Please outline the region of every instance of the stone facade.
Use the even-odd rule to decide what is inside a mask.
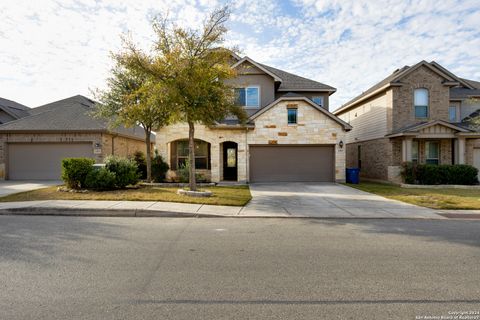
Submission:
[[[229,141],[237,143],[238,147],[237,163],[238,167],[238,181],[248,181],[249,174],[248,169],[249,145],[268,144],[322,144],[335,145],[335,179],[342,182],[345,178],[345,148],[339,148],[338,143],[345,140],[345,132],[341,124],[333,120],[315,108],[309,103],[303,100],[296,101],[282,101],[254,119],[255,128],[245,129],[219,129],[196,125],[195,138],[210,143],[211,180],[215,182],[223,180],[223,175],[222,143]],[[188,126],[184,124],[176,124],[161,129],[157,134],[157,140],[156,144],[160,154],[169,162],[171,158],[169,144],[174,141],[188,139]],[[287,125],[287,106],[297,108],[297,125]],[[168,176],[172,177],[174,173],[170,172]]]
[[[97,163],[102,163],[105,156],[112,154],[112,135],[103,133],[76,133],[73,132],[69,133],[4,133],[0,134],[0,179],[6,179],[6,165],[8,158],[8,143],[69,143],[88,142],[92,144],[92,153],[94,149],[101,149],[99,153],[94,152],[94,158]],[[140,150],[145,153],[145,142],[129,138],[115,136],[114,140],[116,144],[113,149],[115,155],[126,156],[133,155],[135,151]],[[99,146],[98,148],[94,146]]]

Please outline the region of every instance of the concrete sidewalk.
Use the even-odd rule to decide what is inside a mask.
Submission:
[[[432,219],[446,219],[430,209],[424,209],[412,208],[411,212],[405,212],[395,215],[382,215],[377,212],[368,215],[363,211],[352,211],[347,215],[337,210],[326,209],[321,212],[305,212],[293,214],[285,211],[274,212],[270,211],[254,210],[249,206],[244,207],[234,206],[225,206],[164,202],[142,201],[99,201],[77,200],[46,200],[42,201],[8,202],[0,203],[0,215],[54,215],[77,216],[108,216],[131,217],[150,217],[154,216],[161,217],[261,217],[294,218],[355,218]]]

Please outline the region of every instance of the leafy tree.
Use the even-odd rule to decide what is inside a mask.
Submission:
[[[152,161],[151,138],[152,130],[157,130],[168,124],[172,114],[162,92],[162,84],[158,82],[152,77],[133,68],[127,62],[130,58],[131,53],[127,52],[112,55],[116,65],[112,68],[110,77],[107,80],[107,90],[97,90],[94,95],[100,103],[96,108],[94,112],[96,117],[111,119],[111,126],[117,126],[121,124],[127,127],[138,125],[142,126],[145,133],[147,182],[152,180]]]
[[[172,112],[172,122],[187,122],[189,129],[189,184],[190,190],[196,190],[194,145],[195,125],[200,124],[209,126],[217,123],[229,115],[235,115],[243,123],[247,117],[242,108],[234,104],[234,94],[231,86],[224,81],[235,77],[236,73],[231,66],[231,52],[236,49],[226,50],[224,44],[224,37],[227,31],[225,24],[229,16],[228,6],[213,11],[203,24],[202,28],[198,30],[188,29],[177,26],[164,17],[160,17],[154,20],[153,27],[157,38],[152,52],[144,52],[131,42],[127,43],[128,54],[123,56],[123,62],[138,73],[143,74],[148,78],[152,78],[162,90],[153,90],[154,95],[160,93],[164,103],[168,110]]]

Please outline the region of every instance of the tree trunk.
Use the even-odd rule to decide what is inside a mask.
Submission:
[[[151,134],[151,129],[145,128],[145,132],[146,136],[145,140],[146,146],[146,162],[147,172],[147,176],[146,178],[147,182],[151,182],[152,180],[152,171],[151,144],[150,136]]]
[[[191,191],[196,191],[197,189],[195,175],[195,155],[194,134],[194,123],[192,122],[188,122],[189,128],[189,160],[188,158],[189,164],[189,187]]]

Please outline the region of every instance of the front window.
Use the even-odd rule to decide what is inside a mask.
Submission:
[[[439,143],[437,142],[426,142],[425,147],[426,159],[426,163],[429,164],[439,164]]]
[[[288,113],[288,124],[297,124],[297,109],[293,109],[293,108],[291,109],[287,109]]]
[[[235,88],[235,96],[236,98],[235,103],[240,106],[257,108],[260,106],[259,87],[247,87],[245,88]]]
[[[204,141],[196,140],[195,143],[195,165],[196,169],[209,169],[209,160],[210,144]],[[182,140],[180,141],[173,142],[175,148],[176,146],[176,151],[174,156],[176,156],[172,167],[177,169],[186,164],[188,160],[189,153],[188,140]]]
[[[312,101],[316,103],[317,105],[322,106],[323,106],[323,96],[314,96],[313,98],[312,96]]]
[[[452,122],[456,121],[457,118],[456,113],[457,108],[454,106],[450,106],[449,109],[449,121],[453,121]]]
[[[421,89],[417,89],[414,91],[414,95],[415,117],[417,118],[428,118],[428,105],[429,99],[428,94],[428,90],[423,88],[419,88]]]
[[[412,162],[418,162],[419,150],[419,145],[418,141],[412,141]]]

